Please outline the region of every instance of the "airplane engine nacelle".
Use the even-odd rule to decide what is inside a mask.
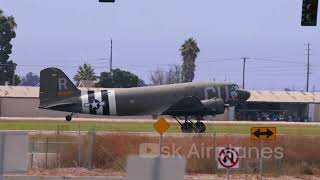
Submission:
[[[203,100],[201,101],[204,106],[216,114],[223,114],[225,110],[225,105],[223,100],[221,99],[210,99],[206,100]]]

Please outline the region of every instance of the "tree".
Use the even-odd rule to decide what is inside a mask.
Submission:
[[[39,86],[40,80],[39,76],[38,75],[31,72],[30,72],[25,75],[27,76],[22,77],[20,85],[25,86]]]
[[[177,65],[173,65],[173,67],[172,65],[167,73],[166,71],[166,84],[172,84],[181,83],[182,81],[182,70],[181,66]]]
[[[14,72],[15,72],[16,64],[11,60],[9,60],[9,56],[12,52],[12,44],[10,43],[12,39],[16,37],[15,28],[16,30],[17,25],[15,21],[13,16],[7,16],[2,12],[4,11],[0,10],[0,85],[4,85],[7,81],[8,82],[12,85],[16,85],[18,84],[20,79],[19,78]],[[13,80],[14,77],[14,82]]]
[[[194,78],[195,68],[195,61],[200,50],[195,39],[191,38],[188,38],[182,45],[180,49],[181,55],[183,59],[182,72],[182,82],[192,82]]]
[[[138,83],[138,87],[142,87],[147,86],[147,85],[144,80],[143,80],[139,78]]]
[[[89,64],[85,63],[81,66],[79,66],[77,73],[74,77],[75,82],[76,80],[76,85],[78,85],[81,80],[90,80],[94,81],[98,79],[97,78],[95,75],[94,68]]]
[[[180,83],[182,82],[182,74],[181,67],[178,65],[172,65],[169,69],[168,71],[164,71],[158,68],[157,70],[151,73],[150,78],[151,81],[153,85],[171,84]]]
[[[140,82],[138,76],[130,72],[122,70],[117,68],[112,70],[112,74],[109,72],[103,72],[101,73],[98,85],[99,87],[110,88],[123,88],[138,87]]]
[[[165,84],[165,72],[162,70],[158,68],[158,69],[150,74],[150,79],[153,85],[161,85]]]

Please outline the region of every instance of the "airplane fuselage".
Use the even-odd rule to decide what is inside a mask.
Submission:
[[[193,132],[204,133],[206,130],[206,125],[201,121],[205,115],[216,115],[225,113],[225,109],[238,103],[244,102],[250,97],[250,93],[244,90],[240,90],[236,84],[225,82],[195,82],[175,84],[154,86],[128,88],[106,89],[78,89],[66,75],[63,71],[55,67],[43,69],[40,73],[40,90],[39,95],[40,101],[39,108],[53,110],[71,112],[71,115],[66,116],[66,121],[71,121],[73,113],[81,113],[98,115],[121,116],[164,115],[169,115],[175,118],[180,125],[182,132]],[[176,117],[184,117],[184,123],[180,122]],[[191,117],[195,118],[197,122],[193,124]]]
[[[75,102],[71,105],[53,107],[49,109],[71,112],[100,115],[125,116],[152,115],[159,115],[167,109],[171,105],[183,98],[191,96],[199,98],[201,100],[216,98],[222,99],[226,104],[233,105],[238,97],[238,93],[237,91],[238,86],[232,83],[222,82],[223,83],[211,82],[200,83],[197,82],[193,83],[186,83],[166,85],[152,86],[132,88],[106,89],[85,90],[81,89],[79,95],[62,100],[66,102]]]

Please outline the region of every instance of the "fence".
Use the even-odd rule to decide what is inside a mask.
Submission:
[[[95,133],[94,128],[92,131],[84,132],[68,132],[68,126],[57,126],[57,131],[43,134],[42,132],[37,133],[33,133],[30,138],[29,150],[30,154],[30,168],[52,168],[75,167],[84,167],[91,168],[93,153]]]
[[[164,135],[162,153],[164,155],[180,155],[186,157],[187,161],[186,169],[187,173],[221,174],[222,175],[226,173],[234,174],[257,175],[262,174],[267,176],[320,174],[320,156],[317,155],[320,148],[319,140],[320,136],[311,136],[279,135],[275,141],[265,141],[262,145],[260,141],[251,141],[247,135],[232,135],[214,134],[188,134],[184,135],[180,134],[168,134]],[[126,163],[128,155],[139,155],[143,144],[152,144],[156,146],[159,142],[157,135],[151,133],[147,134],[135,133],[112,133],[96,132],[92,130],[88,132],[68,132],[59,126],[56,132],[42,134],[44,133],[33,134],[31,137],[30,152],[31,156],[30,165],[31,168],[55,168],[84,167],[88,169],[101,169],[118,172],[125,172]],[[225,169],[219,169],[218,165],[216,152],[218,147],[241,147],[239,168],[228,171]],[[267,151],[268,157],[261,158],[261,151]],[[151,152],[157,148],[152,147],[149,147]],[[281,153],[284,156],[280,157]]]

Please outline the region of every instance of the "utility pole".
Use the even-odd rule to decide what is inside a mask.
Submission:
[[[110,54],[110,72],[112,75],[112,57],[113,49],[112,51],[113,45],[112,38],[111,40],[110,43],[111,41]]]
[[[310,43],[308,43],[307,46],[307,84],[306,91],[309,92],[309,85],[310,69]],[[309,103],[307,106],[306,118],[307,116],[307,121],[309,121]]]
[[[242,87],[244,90],[245,86],[245,74],[246,60],[249,58],[246,57],[241,58],[243,59],[243,70],[242,77],[243,75],[242,83]]]
[[[306,89],[308,93],[309,91],[309,83],[310,69],[310,43],[308,43],[307,46],[307,86]]]

